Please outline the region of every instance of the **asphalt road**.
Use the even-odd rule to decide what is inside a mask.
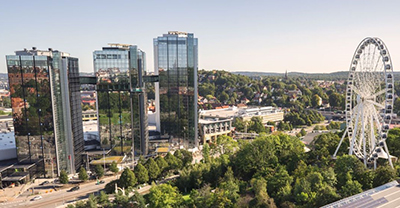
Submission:
[[[41,195],[43,198],[37,201],[30,201],[34,196],[18,198],[12,202],[1,204],[0,205],[1,208],[6,207],[8,208],[13,207],[18,207],[41,208],[52,208],[63,205],[64,203],[68,203],[77,200],[81,200],[89,197],[90,194],[98,192],[102,189],[104,189],[106,183],[110,182],[112,180],[116,179],[116,175],[102,179],[106,182],[104,184],[96,185],[96,182],[92,182],[85,184],[80,185],[80,190],[72,192],[68,192],[69,189],[62,189],[58,191]]]

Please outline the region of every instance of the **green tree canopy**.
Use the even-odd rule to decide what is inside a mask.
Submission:
[[[148,172],[149,178],[150,180],[154,180],[157,179],[161,172],[157,164],[154,160],[155,159],[151,158],[146,162],[145,166]]]
[[[149,174],[147,170],[143,165],[139,163],[135,168],[134,172],[139,184],[147,183],[149,180]]]
[[[65,170],[61,170],[59,178],[60,182],[60,183],[65,184],[67,184],[69,181],[67,173]]]
[[[86,171],[82,166],[79,170],[79,179],[83,181],[87,181],[89,177],[88,176],[87,172]]]
[[[115,174],[119,172],[119,168],[117,167],[117,163],[114,161],[113,161],[109,168],[110,170],[111,171]]]
[[[134,187],[137,182],[137,180],[133,171],[128,168],[125,168],[121,175],[119,180],[118,181],[118,186],[122,188],[127,188]]]
[[[98,178],[100,178],[104,176],[104,168],[100,165],[99,164],[95,166],[95,173]]]
[[[156,162],[158,167],[160,168],[160,172],[166,172],[164,171],[168,168],[168,164],[167,162],[163,157],[159,156],[155,159],[155,163]]]
[[[157,186],[153,186],[150,190],[149,197],[148,195],[149,201],[149,207],[152,208],[169,208],[178,207],[183,203],[183,199],[176,187],[173,187],[169,184],[162,184]]]

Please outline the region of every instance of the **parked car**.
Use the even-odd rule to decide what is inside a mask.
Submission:
[[[78,186],[74,186],[76,187],[72,187],[69,191],[70,192],[76,191],[80,189],[80,187]]]
[[[40,196],[35,196],[35,197],[31,199],[31,201],[35,201],[43,199],[42,198],[42,196],[38,195]]]
[[[51,183],[49,181],[45,181],[39,184],[41,186]]]

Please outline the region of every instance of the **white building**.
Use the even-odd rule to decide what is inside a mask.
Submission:
[[[16,151],[15,135],[14,134],[13,120],[11,116],[1,116],[0,119],[0,161],[5,160],[13,159],[17,158]]]

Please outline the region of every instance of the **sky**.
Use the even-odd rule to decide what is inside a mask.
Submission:
[[[136,45],[147,53],[147,70],[152,72],[154,67],[153,46],[153,38],[171,31],[181,31],[194,33],[199,42],[199,69],[219,69],[229,71],[287,72],[305,72],[314,73],[344,71],[348,70],[355,49],[364,37],[379,37],[385,42],[392,58],[394,69],[400,65],[400,1],[342,0],[311,0],[260,1],[212,0],[184,1],[122,0],[118,1],[88,0],[53,1],[35,0],[5,1],[0,1],[0,73],[6,73],[5,55],[11,55],[17,50],[34,47],[41,49],[51,48],[70,53],[74,57],[79,58],[81,72],[93,72],[92,51],[100,49],[110,43],[122,43]]]

